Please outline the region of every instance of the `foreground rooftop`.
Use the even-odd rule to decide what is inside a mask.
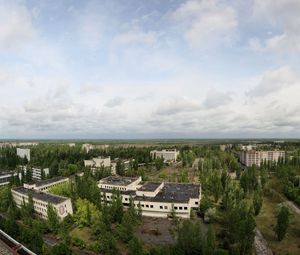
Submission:
[[[35,199],[49,203],[54,204],[59,204],[69,199],[61,196],[59,196],[48,193],[39,192],[31,189],[27,189],[23,187],[17,187],[12,189],[13,190],[24,195],[27,195],[31,194],[33,199]]]

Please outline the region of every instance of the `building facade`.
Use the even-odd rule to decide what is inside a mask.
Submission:
[[[28,204],[29,196],[31,195],[33,200],[34,212],[40,217],[46,220],[48,216],[47,213],[48,204],[52,205],[56,211],[59,218],[61,219],[65,218],[69,214],[73,214],[71,199],[64,197],[55,195],[48,193],[40,192],[36,190],[23,187],[12,188],[12,195],[14,200],[16,204],[19,208],[24,204]]]
[[[242,164],[248,167],[253,166],[251,165],[262,166],[260,165],[264,162],[273,162],[277,163],[280,158],[285,158],[285,151],[275,150],[271,151],[251,150],[244,150],[240,151],[239,155],[240,161]]]
[[[12,177],[14,176],[14,177],[18,176],[18,177],[21,181],[21,174],[16,172],[3,172],[1,173],[0,174],[0,186],[8,185],[9,184]]]
[[[30,160],[30,149],[18,148],[17,149],[17,156],[22,157],[20,158],[24,158],[26,157],[29,162]]]
[[[190,218],[191,210],[199,208],[201,197],[201,186],[193,184],[165,183],[148,182],[144,183],[141,181],[141,177],[128,177],[110,176],[99,181],[98,186],[100,189],[102,194],[103,200],[110,202],[114,193],[113,190],[118,190],[121,196],[123,205],[128,206],[131,198],[136,208],[141,208],[143,216],[156,217],[161,217],[165,218],[169,217],[172,211],[174,210],[177,216],[183,218]]]
[[[42,180],[42,176],[47,177],[49,174],[49,168],[43,168],[45,169],[39,168],[32,168],[32,176],[33,180]]]
[[[98,168],[102,167],[106,168],[111,166],[111,158],[109,157],[96,157],[98,158],[94,158],[90,160],[84,160],[84,163],[85,167]]]
[[[69,182],[69,178],[67,177],[63,177],[57,176],[59,177],[54,177],[49,179],[33,183],[24,183],[24,187],[28,189],[30,189],[42,192],[48,192],[49,189],[63,183],[67,183]]]
[[[154,150],[150,152],[150,156],[153,158],[155,158],[159,157],[164,159],[164,161],[167,161],[176,162],[177,158],[180,152],[175,149],[163,149],[165,150],[157,151],[159,150]]]

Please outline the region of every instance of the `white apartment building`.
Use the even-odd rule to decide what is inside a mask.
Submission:
[[[160,151],[156,150],[151,151],[150,154],[151,157],[154,158],[160,157],[164,159],[164,161],[171,161],[176,162],[177,158],[180,152],[175,149],[164,149]]]
[[[84,160],[84,163],[85,167],[97,168],[104,167],[104,168],[112,166],[111,165],[111,159],[110,157],[104,158],[106,157],[96,157],[98,158],[94,158],[90,160]]]
[[[201,186],[192,184],[164,183],[165,182],[159,183],[151,182],[141,183],[141,177],[128,177],[110,176],[99,181],[98,186],[101,190],[102,196],[105,196],[106,201],[110,202],[112,198],[114,189],[119,190],[122,198],[122,202],[125,206],[129,206],[130,197],[132,198],[136,208],[141,207],[143,216],[168,218],[174,207],[177,216],[183,218],[190,218],[191,209],[196,209],[199,207],[201,198]]]
[[[58,176],[59,177],[55,177],[45,180],[34,183],[24,183],[24,188],[44,192],[48,192],[49,189],[58,185],[69,182],[69,178],[68,177],[64,177]]]
[[[127,171],[129,169],[131,162],[133,162],[136,160],[132,159],[133,160],[125,159],[121,159],[121,163],[124,165],[124,171]],[[120,159],[116,158],[115,159],[111,161],[111,173],[112,175],[116,175],[116,169],[117,163]]]
[[[24,158],[26,157],[29,162],[30,160],[30,149],[18,148],[17,149],[17,156],[22,157],[20,158]]]
[[[38,180],[38,181],[42,179],[42,171],[43,173],[43,174],[46,178],[49,174],[49,168],[43,168],[45,169],[39,168],[32,168],[32,176],[33,180]]]
[[[8,185],[9,184],[12,177],[13,176],[18,176],[21,181],[21,173],[13,172],[3,172],[1,173],[0,174],[0,186]]]
[[[82,146],[82,150],[84,150],[88,153],[91,150],[97,149],[106,150],[109,146],[110,145],[102,144],[98,145],[88,144],[83,144]]]
[[[19,208],[24,204],[28,203],[28,199],[30,194],[32,195],[34,206],[34,210],[37,215],[43,219],[47,219],[47,208],[48,204],[52,205],[56,211],[59,218],[62,219],[69,214],[73,214],[71,199],[64,197],[55,195],[48,193],[41,192],[23,187],[12,188],[12,195],[14,200],[16,204]]]
[[[260,166],[262,162],[273,162],[277,163],[280,158],[284,158],[285,156],[285,151],[276,150],[270,151],[250,150],[243,150],[239,152],[240,161],[241,163],[246,166],[249,167],[253,165]]]

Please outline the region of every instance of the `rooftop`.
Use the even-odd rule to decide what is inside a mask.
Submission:
[[[137,196],[134,198],[137,200],[151,201],[158,202],[167,202],[171,203],[173,202],[180,203],[180,202],[184,203],[188,202],[191,198],[197,198],[199,197],[200,189],[200,185],[188,184],[169,183],[165,183],[163,188],[155,197]]]
[[[147,182],[145,183],[141,186],[141,187],[136,190],[141,191],[148,191],[152,192],[156,190],[161,184],[162,183],[151,182]]]
[[[17,187],[12,189],[13,190],[19,193],[26,195],[32,194],[32,198],[35,199],[50,203],[55,204],[59,204],[69,199],[61,196],[59,196],[48,193],[39,192],[31,189],[27,189],[23,187]]]
[[[108,176],[108,177],[101,179],[100,182],[102,184],[106,184],[120,186],[127,186],[131,184],[133,182],[139,179],[139,177],[130,177],[112,176]]]
[[[48,179],[37,182],[27,183],[31,185],[34,184],[37,186],[35,187],[39,187],[51,184],[52,183],[53,183],[66,179],[68,179],[68,177],[56,176],[58,177],[55,177]]]

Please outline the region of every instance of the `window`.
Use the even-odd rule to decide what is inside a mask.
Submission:
[[[168,209],[168,206],[164,206],[164,209]]]
[[[160,206],[160,209],[163,209],[163,206]]]
[[[153,205],[150,205],[150,208],[153,208]]]
[[[182,207],[179,207],[179,210],[182,210]]]
[[[198,205],[198,202],[195,202],[196,205]]]
[[[143,207],[144,207],[144,204],[140,205]]]
[[[187,207],[184,207],[184,210],[187,210]]]
[[[125,198],[125,201],[128,201],[128,198]]]
[[[175,206],[174,209],[177,210],[179,208]]]
[[[146,205],[147,208],[149,208],[149,205]]]

